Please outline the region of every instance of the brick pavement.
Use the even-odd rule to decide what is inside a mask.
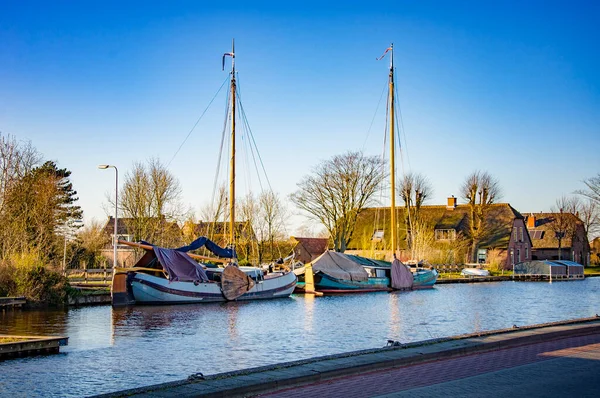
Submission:
[[[299,387],[283,389],[278,391],[260,395],[260,397],[271,398],[283,397],[287,398],[308,397],[342,397],[347,398],[380,396],[405,391],[430,391],[425,396],[435,396],[444,392],[440,389],[418,390],[423,387],[431,386],[530,364],[534,364],[558,358],[578,358],[600,360],[600,334],[589,335],[531,344],[489,352],[477,353],[456,358],[445,359],[392,369],[375,371],[310,384]],[[570,375],[567,368],[562,374],[572,377],[577,375]],[[503,383],[511,383],[511,379],[505,379]],[[511,386],[518,390],[520,386]],[[478,388],[476,384],[470,388]],[[474,396],[478,395],[475,390]]]

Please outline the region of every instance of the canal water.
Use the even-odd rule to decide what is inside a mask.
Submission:
[[[64,335],[69,337],[69,345],[61,348],[61,354],[0,361],[0,396],[15,397],[54,396],[59,397],[86,396],[181,379],[198,372],[210,374],[324,355],[385,346],[389,338],[404,343],[473,332],[593,316],[600,313],[600,278],[588,278],[582,281],[546,283],[540,282],[508,282],[438,285],[432,290],[388,293],[374,293],[324,297],[296,296],[286,299],[253,302],[173,306],[154,306],[113,309],[109,306],[86,307],[61,311],[11,311],[0,313],[0,334]]]

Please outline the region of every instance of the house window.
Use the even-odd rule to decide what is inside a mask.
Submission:
[[[521,262],[520,249],[517,249],[516,252],[516,257],[515,261],[516,263]]]
[[[525,247],[525,260],[528,260],[529,258],[529,248],[527,247]]]
[[[519,236],[520,234],[519,239],[520,237],[519,241],[522,242],[523,242],[524,238],[523,227],[519,227]]]
[[[478,254],[477,252],[478,258],[478,263],[483,264],[485,264],[487,260],[487,250],[485,249],[478,249]]]
[[[517,229],[515,226],[513,229],[513,241],[515,241],[516,243],[517,239]]]
[[[436,229],[435,232],[435,240],[455,240],[456,238],[456,230],[452,229]]]
[[[510,249],[510,253],[511,265],[514,265],[515,264],[514,257],[514,250],[512,249]]]
[[[125,241],[129,242],[133,242],[133,235],[124,234],[121,234],[117,235],[117,240]],[[125,245],[119,244],[117,245],[119,246],[123,246]],[[111,235],[111,239],[113,236],[115,235]]]

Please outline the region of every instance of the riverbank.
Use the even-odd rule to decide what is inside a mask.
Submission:
[[[186,397],[197,396],[212,397],[223,396],[238,397],[267,393],[272,391],[298,387],[311,383],[317,383],[357,375],[362,375],[366,372],[381,371],[446,359],[462,357],[562,339],[583,336],[600,335],[600,317],[595,317],[521,327],[428,340],[415,343],[406,344],[390,341],[387,348],[358,351],[266,366],[206,376],[200,374],[192,375],[186,380],[155,385],[149,387],[126,390],[97,396],[104,398],[112,398],[128,396],[153,397]]]

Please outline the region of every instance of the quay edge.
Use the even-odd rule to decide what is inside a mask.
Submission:
[[[200,374],[191,375],[188,379],[110,393],[95,396],[101,398],[109,398],[136,396],[143,397],[221,397],[226,396],[235,397],[249,396],[284,388],[290,387],[373,371],[411,365],[443,359],[454,358],[477,353],[482,353],[564,338],[591,335],[600,333],[600,316],[519,327],[461,335],[406,344],[394,345],[378,349],[363,350],[265,366],[236,371],[204,376]]]

